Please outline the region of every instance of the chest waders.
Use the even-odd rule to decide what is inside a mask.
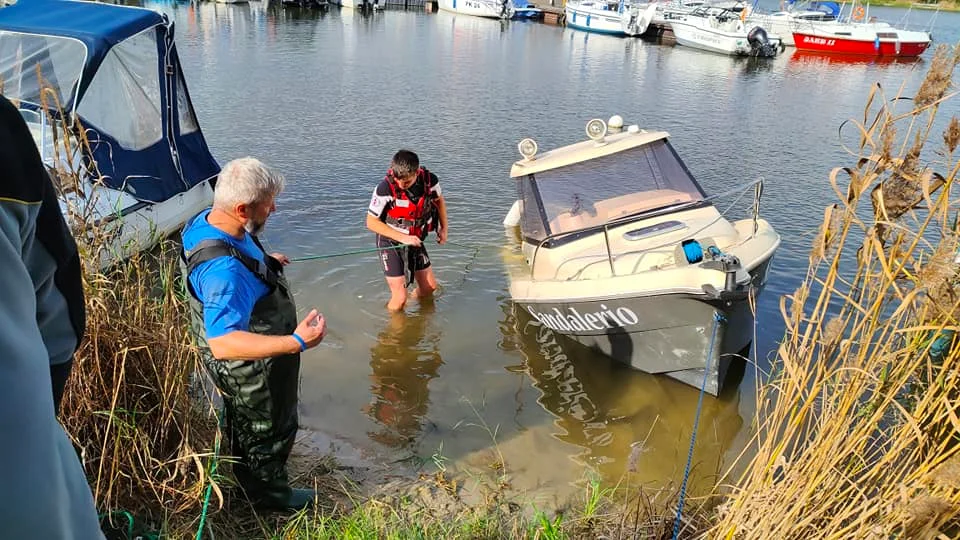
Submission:
[[[285,466],[294,443],[298,425],[298,396],[300,353],[250,361],[224,361],[213,358],[206,340],[201,305],[189,283],[188,276],[201,263],[223,256],[234,257],[269,287],[271,291],[255,303],[249,322],[248,332],[265,335],[291,335],[298,324],[295,304],[279,262],[265,254],[266,262],[248,257],[226,242],[219,240],[203,240],[190,252],[181,255],[181,270],[191,297],[192,325],[202,353],[206,370],[223,397],[225,408],[224,417],[233,455],[239,458],[232,467],[237,480],[252,503],[280,507],[290,498],[291,491]],[[258,246],[263,249],[258,240],[253,237]]]

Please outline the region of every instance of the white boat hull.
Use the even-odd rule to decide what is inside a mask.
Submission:
[[[738,20],[736,30],[732,32],[723,31],[706,28],[700,25],[678,20],[670,22],[676,40],[678,44],[689,47],[726,55],[739,56],[753,55],[753,50],[747,38],[747,32],[752,29]],[[778,48],[780,44],[779,36],[769,35],[770,39],[773,45]]]
[[[139,252],[149,250],[161,240],[179,231],[186,221],[213,203],[213,189],[207,180],[187,190],[159,203],[136,202],[125,193],[102,187],[95,188],[86,203],[86,221],[99,224],[97,228],[109,238],[103,251],[99,253],[97,263],[101,269],[126,259]],[[67,219],[71,219],[66,205],[71,205],[76,211],[84,212],[84,208],[77,206],[77,200],[68,195],[66,200],[61,200],[61,208]]]
[[[748,348],[753,338],[753,317],[746,299],[730,304],[679,294],[665,294],[645,297],[622,297],[574,302],[551,303],[514,300],[516,305],[530,318],[558,333],[584,346],[644,372],[668,376],[715,396],[722,390],[724,378],[731,361]],[[769,260],[756,273],[766,273]]]
[[[638,36],[644,33],[656,15],[656,4],[651,4],[642,10],[635,8],[627,8],[623,13],[591,7],[592,2],[585,6],[578,3],[568,3],[565,8],[566,26],[580,30],[613,35],[628,36]]]
[[[449,12],[486,18],[501,19],[508,19],[512,17],[513,13],[513,4],[508,0],[504,0],[506,4],[496,0],[439,0],[438,8]]]

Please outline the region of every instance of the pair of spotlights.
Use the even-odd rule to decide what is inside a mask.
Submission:
[[[586,125],[586,133],[589,138],[599,145],[604,143],[604,139],[608,131],[608,123],[601,119],[592,119]],[[532,159],[536,154],[538,150],[538,146],[535,140],[531,138],[525,138],[519,142],[518,149],[521,155],[527,160]],[[610,118],[609,127],[618,131],[623,128],[623,119],[618,114]],[[634,126],[630,126],[630,132],[633,133],[640,130]]]

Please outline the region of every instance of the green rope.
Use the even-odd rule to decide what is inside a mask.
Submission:
[[[218,461],[222,430],[224,424],[223,420],[224,416],[218,413],[218,430],[215,438],[214,451],[210,469],[208,474],[210,479],[205,492],[200,520],[195,539],[197,540],[201,539],[208,511],[214,480],[214,475],[217,469]]]
[[[298,262],[324,259],[367,253],[380,251],[401,249],[407,247],[404,243],[396,246],[379,248],[381,247],[356,250],[339,253],[304,256],[300,257],[290,258],[290,262]]]
[[[131,513],[127,511],[123,510],[114,510],[112,511],[106,512],[99,514],[99,520],[102,521],[106,516],[123,515],[127,520],[127,538],[131,540],[134,536],[134,519]]]
[[[313,255],[290,258],[290,262],[301,262],[305,261],[326,259],[345,256],[361,254],[381,251],[402,249],[409,246],[405,244],[400,244],[395,246],[370,248],[330,254]],[[478,247],[447,241],[446,244],[471,249],[479,250]]]

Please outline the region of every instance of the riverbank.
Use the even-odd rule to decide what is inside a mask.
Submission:
[[[892,7],[906,9],[915,9],[937,11],[935,10],[953,12],[960,11],[960,3],[953,2],[925,3],[911,2],[899,0],[873,0],[869,2],[870,6]]]

